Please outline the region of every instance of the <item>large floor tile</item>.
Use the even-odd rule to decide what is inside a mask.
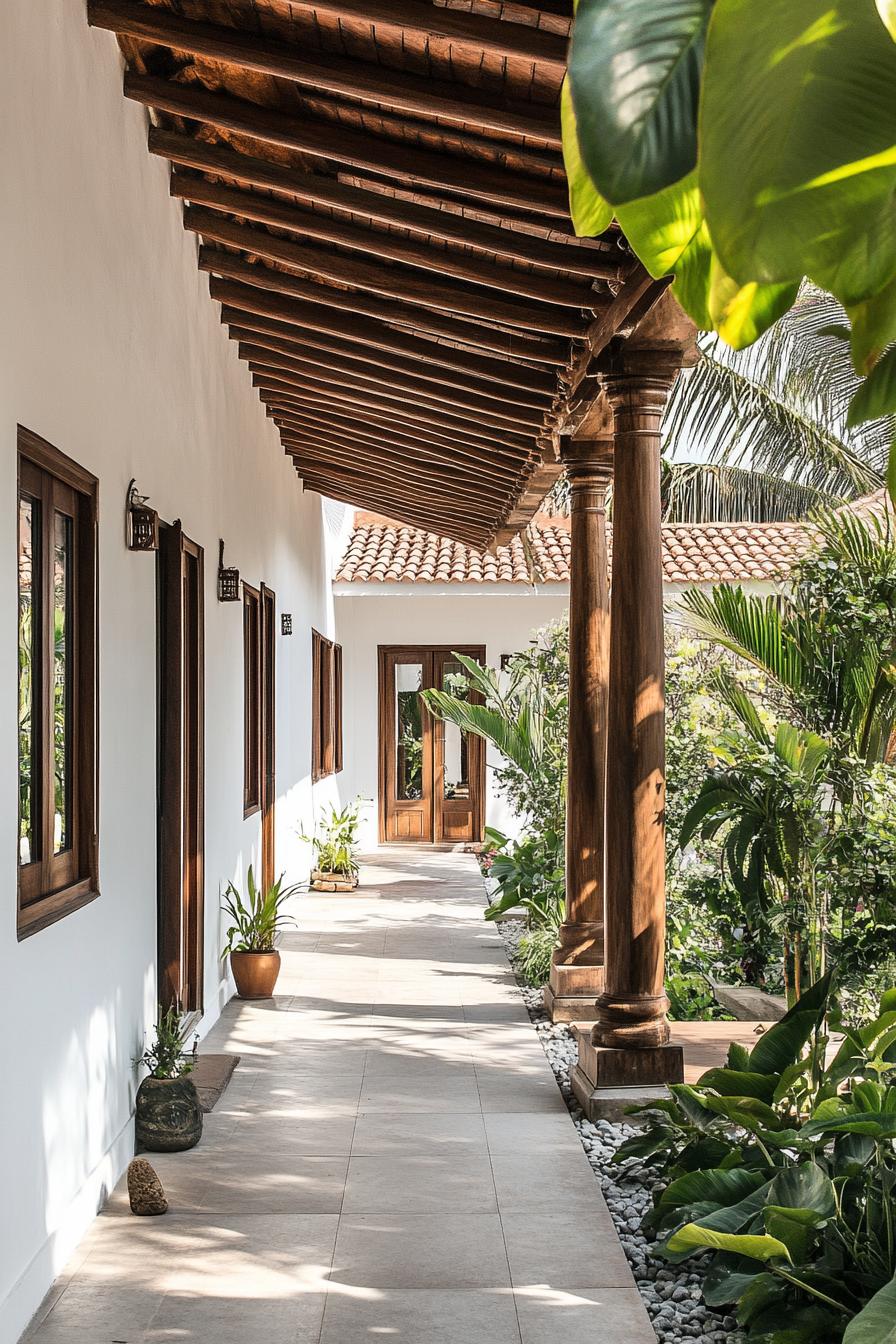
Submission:
[[[635,1287],[616,1288],[573,1288],[549,1290],[538,1288],[515,1292],[515,1299],[522,1344],[650,1344],[655,1344],[656,1337],[639,1293]]]
[[[467,1154],[485,1157],[488,1153],[484,1121],[480,1113],[465,1113],[437,1112],[424,1115],[400,1113],[361,1113],[355,1123],[352,1147],[352,1156],[432,1155]]]
[[[514,1301],[509,1293],[432,1289],[402,1290],[390,1289],[345,1296],[333,1292],[328,1296],[320,1344],[373,1344],[386,1340],[404,1344],[521,1344]]]
[[[500,1220],[496,1214],[411,1214],[407,1215],[344,1215],[340,1221],[331,1277],[337,1283],[359,1287],[386,1288],[499,1288],[511,1285]]]
[[[474,1156],[453,1152],[447,1155],[407,1156],[351,1156],[342,1210],[345,1214],[370,1213],[493,1213],[498,1210],[488,1154]]]

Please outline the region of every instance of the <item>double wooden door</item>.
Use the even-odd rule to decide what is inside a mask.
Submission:
[[[204,622],[202,549],[184,535],[179,522],[161,529],[157,565],[158,658],[157,779],[158,815],[158,997],[163,1009],[176,1004],[187,1014],[201,1014],[203,1003],[204,914]]]
[[[420,691],[433,688],[466,695],[466,680],[463,668],[454,655],[456,651],[484,662],[485,650],[480,646],[381,646],[379,650],[379,809],[381,842],[434,843],[459,843],[477,841],[482,837],[485,759],[482,739],[462,732],[457,726],[431,718],[420,697]]]

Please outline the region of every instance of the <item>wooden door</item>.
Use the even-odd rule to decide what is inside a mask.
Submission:
[[[455,724],[435,720],[433,727],[433,755],[434,840],[438,843],[463,843],[481,839],[483,822],[482,811],[484,788],[484,744],[481,738],[461,731]],[[449,650],[433,650],[432,685],[437,688],[467,698],[467,683],[463,667]],[[467,649],[457,650],[484,662],[484,649]]]
[[[379,787],[380,841],[386,843],[458,843],[481,839],[484,789],[484,756],[481,740],[468,737],[452,726],[434,722],[423,706],[418,692],[431,688],[459,690],[462,670],[448,646],[382,646],[379,651]],[[457,650],[483,660],[484,649],[467,647]]]
[[[268,890],[275,880],[275,808],[276,796],[275,773],[276,749],[275,722],[276,694],[275,662],[276,648],[275,626],[276,612],[275,593],[263,583],[261,589],[261,673],[262,683],[261,706],[261,747],[262,875],[264,890]]]
[[[200,1015],[203,1007],[204,897],[204,618],[202,549],[184,536],[180,523],[162,527],[157,562],[158,627],[157,793],[158,807],[158,997],[163,1008],[177,1003],[184,1012]]]
[[[419,697],[419,692],[431,685],[432,657],[428,650],[409,648],[399,649],[381,648],[380,653],[379,705],[380,749],[380,833],[383,841],[424,843],[433,841],[432,746],[432,722]]]

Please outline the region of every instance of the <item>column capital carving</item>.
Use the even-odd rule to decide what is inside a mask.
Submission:
[[[563,436],[560,441],[560,457],[571,485],[582,483],[606,490],[612,480],[614,465],[614,441],[612,435],[599,438],[579,439]]]

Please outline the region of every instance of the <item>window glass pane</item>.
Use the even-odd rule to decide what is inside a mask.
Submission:
[[[459,729],[455,724],[446,721],[443,725],[444,737],[444,798],[449,799],[470,799],[470,794],[467,734]],[[468,699],[469,687],[464,670],[460,664],[455,662],[447,662],[443,665],[442,678],[442,690],[459,698]]]
[[[71,568],[72,518],[57,511],[54,516],[53,559],[54,613],[53,712],[54,752],[54,827],[53,854],[59,854],[71,848],[71,686],[70,681],[72,577]]]
[[[18,615],[19,699],[19,855],[21,864],[27,864],[37,857],[35,823],[38,804],[35,789],[35,752],[39,743],[35,731],[35,678],[37,671],[35,640],[38,622],[36,598],[40,586],[37,568],[39,553],[39,505],[35,500],[23,495],[19,502],[19,611]]]
[[[419,691],[422,687],[423,672],[422,663],[397,664],[395,668],[397,748],[396,757],[396,795],[399,800],[414,800],[422,798],[423,736]]]

